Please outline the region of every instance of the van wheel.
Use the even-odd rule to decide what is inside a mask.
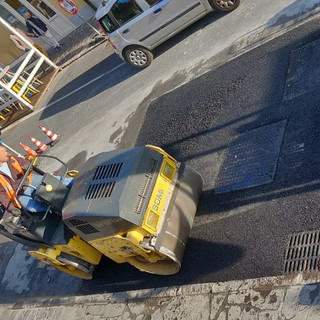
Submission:
[[[151,51],[142,47],[137,46],[133,46],[126,49],[125,49],[124,53],[124,57],[127,62],[134,66],[138,68],[144,68],[148,67],[151,63],[153,59],[153,55]]]
[[[231,11],[237,8],[240,4],[240,0],[208,0],[211,6],[215,9],[217,9],[221,11]]]

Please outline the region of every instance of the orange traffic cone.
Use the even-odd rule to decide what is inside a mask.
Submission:
[[[20,146],[29,154],[35,156],[37,155],[37,152],[31,148],[20,142]]]
[[[29,137],[29,138],[39,149],[40,150],[36,153],[40,154],[47,150],[48,148],[48,146],[40,141],[30,136]]]
[[[59,141],[61,136],[62,135],[59,135],[51,131],[40,125],[39,124],[39,128],[52,140],[52,145],[53,145]]]

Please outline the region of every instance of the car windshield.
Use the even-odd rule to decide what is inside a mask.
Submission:
[[[103,28],[108,34],[113,32],[118,28],[115,25],[107,15],[105,16],[99,20],[100,23]]]

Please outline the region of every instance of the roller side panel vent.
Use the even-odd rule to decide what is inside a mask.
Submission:
[[[98,233],[99,231],[91,225],[90,224],[86,224],[86,225],[77,226],[76,228],[83,233],[87,235],[90,234]]]
[[[140,214],[143,208],[145,201],[147,195],[150,188],[153,176],[154,173],[158,163],[158,161],[154,159],[151,159],[146,173],[145,176],[145,182],[142,187],[138,196],[134,212],[137,214]]]

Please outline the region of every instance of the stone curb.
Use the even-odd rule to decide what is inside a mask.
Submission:
[[[75,61],[91,51],[97,47],[103,44],[106,46],[109,44],[106,39],[105,40],[101,40],[101,41],[86,49],[85,49],[75,56],[71,58],[71,59],[60,66],[58,67],[61,69],[63,69],[68,66]]]
[[[123,292],[98,294],[83,296],[78,296],[46,299],[42,298],[35,300],[28,300],[23,303],[7,304],[0,305],[0,309],[24,309],[50,307],[58,306],[95,305],[115,304],[142,300],[164,298],[171,298],[212,294],[217,295],[225,295],[240,294],[241,297],[246,293],[251,291],[258,292],[263,296],[268,296],[272,290],[285,290],[291,287],[302,286],[320,282],[320,272],[313,272],[311,273],[300,273],[292,275],[284,275],[280,276],[223,282],[186,285],[174,287],[167,287],[151,289],[146,289]]]
[[[229,51],[230,54],[236,53],[237,56],[249,51],[278,37],[316,18],[320,15],[320,4],[319,6],[297,17],[290,20],[283,24],[268,27],[262,26],[242,36],[235,40]]]

